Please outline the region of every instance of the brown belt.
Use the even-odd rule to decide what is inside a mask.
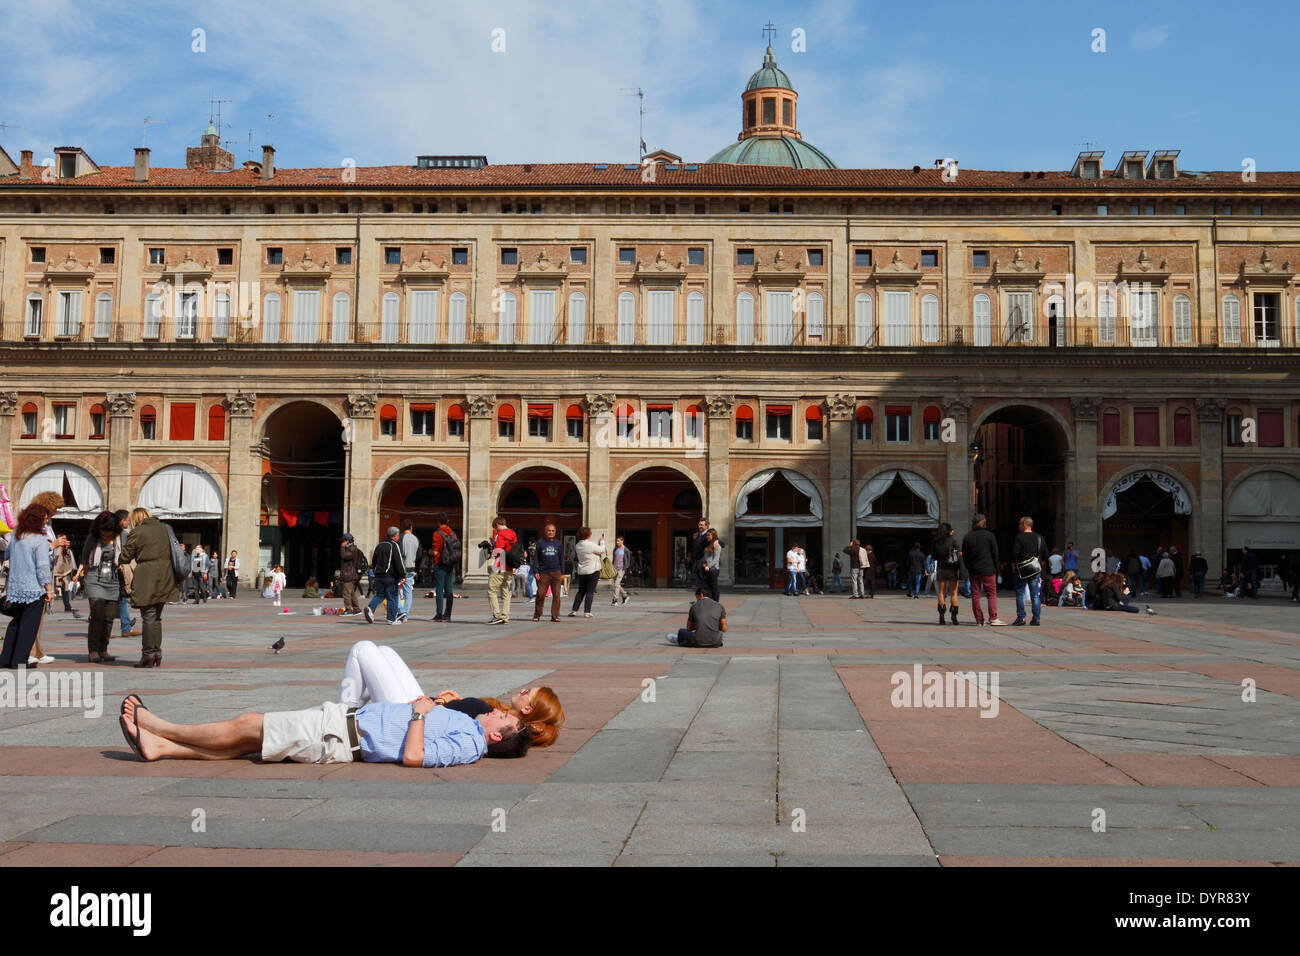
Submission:
[[[363,760],[356,723],[356,715],[358,708],[349,708],[346,712],[346,719],[349,741],[349,746],[352,753],[352,758],[354,762],[359,762]]]

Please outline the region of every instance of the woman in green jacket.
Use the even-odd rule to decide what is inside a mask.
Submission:
[[[128,523],[129,534],[121,552],[120,561],[124,566],[134,562],[129,594],[132,607],[140,608],[142,620],[142,656],[135,668],[160,667],[162,635],[161,617],[166,604],[180,600],[172,563],[170,542],[166,527],[142,507],[132,510]]]

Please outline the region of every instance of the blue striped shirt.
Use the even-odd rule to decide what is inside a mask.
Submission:
[[[487,743],[479,722],[463,714],[443,707],[436,707],[426,715],[424,722],[424,767],[449,766],[476,762],[486,753]],[[409,703],[373,702],[359,709],[355,716],[363,760],[367,762],[402,762],[407,732],[413,715],[413,708]]]

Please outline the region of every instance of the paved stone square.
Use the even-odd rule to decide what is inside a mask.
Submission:
[[[486,597],[470,589],[451,624],[432,624],[432,600],[416,600],[416,620],[396,628],[310,613],[322,603],[288,599],[286,615],[256,597],[166,609],[163,668],[136,671],[137,639],[112,641],[119,662],[102,667],[105,707],[97,719],[70,708],[0,708],[0,865],[743,865],[975,865],[1300,864],[1300,632],[1296,605],[1279,599],[1159,601],[1157,617],[1046,608],[1042,628],[976,628],[963,600],[960,627],[938,626],[933,602],[882,594],[873,600],[753,592],[724,594],[730,629],[724,649],[681,649],[664,641],[684,620],[685,592],[642,591],[625,607],[612,608],[603,585],[593,617],[531,622],[531,609],[516,602],[510,627],[489,628]],[[429,771],[386,765],[264,765],[258,761],[141,763],[126,749],[116,720],[121,696],[134,691],[167,719],[197,723],[255,711],[295,709],[335,698],[347,649],[360,638],[393,645],[431,694],[450,686],[465,695],[499,695],[540,682],[555,688],[569,717],[556,745],[519,759]],[[894,707],[891,676],[921,672],[996,674],[998,707]],[[59,659],[38,672],[86,672],[85,625],[56,610],[44,625],[45,648]],[[1004,620],[1014,617],[1014,599],[1000,593]],[[287,641],[279,656],[267,648],[280,635]],[[1255,700],[1242,700],[1248,678]]]

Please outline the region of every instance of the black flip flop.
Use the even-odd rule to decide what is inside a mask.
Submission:
[[[120,715],[125,715],[125,710],[126,702],[130,700],[134,700],[138,709],[149,710],[143,703],[142,699],[136,694],[132,693],[125,697],[121,706]]]
[[[137,739],[132,737],[127,727],[126,718],[123,716],[119,718],[119,724],[125,739],[131,749],[140,760],[147,762],[142,753]]]

